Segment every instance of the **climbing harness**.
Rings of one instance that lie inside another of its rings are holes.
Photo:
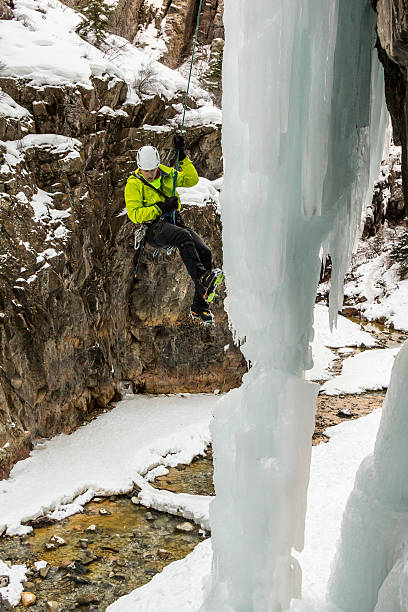
[[[195,51],[198,34],[199,23],[201,14],[202,4],[203,0],[200,0],[198,12],[197,17],[195,33],[193,44],[192,55],[190,65],[189,75],[184,104],[181,128],[181,135],[183,135],[185,116],[188,97],[192,73],[192,69],[194,60]],[[179,151],[177,151],[177,154],[175,170],[173,181],[172,197],[175,193],[176,185],[178,173],[179,159]],[[176,221],[175,211],[174,211],[172,217],[172,221],[174,225]]]
[[[162,190],[154,186],[146,180],[143,176],[136,173],[132,174],[141,181],[145,185],[152,189],[165,199],[168,198],[167,197]],[[146,225],[142,225],[140,228],[136,229],[135,236],[135,251],[141,243],[141,238],[143,238],[147,230]],[[175,248],[170,246],[164,248],[168,257],[169,257],[174,249]],[[153,253],[153,258],[156,258],[162,248],[157,248]],[[165,218],[167,216],[170,218],[169,214],[161,216]],[[142,236],[142,229],[144,229],[144,232]]]

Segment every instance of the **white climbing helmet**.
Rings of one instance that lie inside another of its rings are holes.
[[[160,161],[160,157],[158,152],[156,148],[152,146],[148,145],[146,146],[142,146],[137,152],[137,164],[139,169],[146,170],[153,170],[159,167]]]

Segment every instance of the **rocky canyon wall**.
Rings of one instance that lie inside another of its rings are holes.
[[[127,39],[142,48],[150,43],[155,47],[154,59],[159,60],[166,65],[172,68],[178,68],[188,57],[191,53],[200,0],[118,0],[111,21],[110,27],[112,32]],[[198,36],[198,48],[208,47],[209,53],[206,59],[211,60],[212,54],[220,49],[220,43],[224,38],[223,16],[224,0],[206,0],[202,5]],[[83,5],[83,0],[64,0],[65,4],[79,11]]]
[[[212,392],[238,386],[246,366],[239,349],[234,346],[221,300],[214,306],[217,328],[202,327],[187,317],[194,290],[178,254],[153,261],[151,249],[147,247],[136,282],[133,277],[134,252],[134,226],[124,214],[123,190],[128,175],[135,169],[135,150],[148,141],[158,147],[164,162],[171,161],[173,130],[150,131],[145,124],[156,126],[171,121],[184,94],[180,91],[169,101],[157,95],[144,98],[137,105],[127,102],[128,85],[117,77],[92,78],[92,87],[70,86],[35,86],[17,78],[0,77],[1,101],[12,110],[0,117],[0,475],[4,478],[15,461],[27,455],[34,439],[70,431],[96,411],[119,397],[120,380],[132,380],[136,391],[155,393],[190,392]],[[200,174],[215,180],[222,172],[219,125],[194,125],[187,130],[188,150]],[[212,247],[217,265],[222,265],[220,218],[213,203],[209,202],[204,207],[185,206],[184,218]]]
[[[406,0],[373,0],[372,5],[378,12],[377,27],[378,38],[377,45],[380,60],[383,64],[385,76],[385,90],[387,105],[391,116],[395,143],[402,146],[401,172],[405,206],[405,214],[408,214],[408,175],[407,142],[408,102],[407,91],[408,61],[408,5]]]

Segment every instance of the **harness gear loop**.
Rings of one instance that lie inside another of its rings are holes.
[[[194,39],[193,44],[192,54],[190,66],[189,75],[184,104],[182,120],[181,129],[181,136],[183,133],[184,125],[186,109],[190,84],[191,80],[193,63],[194,60],[195,50],[198,34],[199,23],[200,19],[203,0],[200,0],[198,12]],[[177,151],[176,165],[174,174],[173,183],[172,196],[175,196],[175,191],[178,172],[179,158],[179,151]],[[172,223],[175,224],[175,210],[172,215]]]

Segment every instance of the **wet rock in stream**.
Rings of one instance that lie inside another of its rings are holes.
[[[3,588],[8,586],[9,582],[9,576],[7,575],[0,575],[0,588]]]
[[[36,596],[34,593],[28,592],[23,592],[21,596],[21,600],[24,606],[27,607],[33,605],[36,601]]]

